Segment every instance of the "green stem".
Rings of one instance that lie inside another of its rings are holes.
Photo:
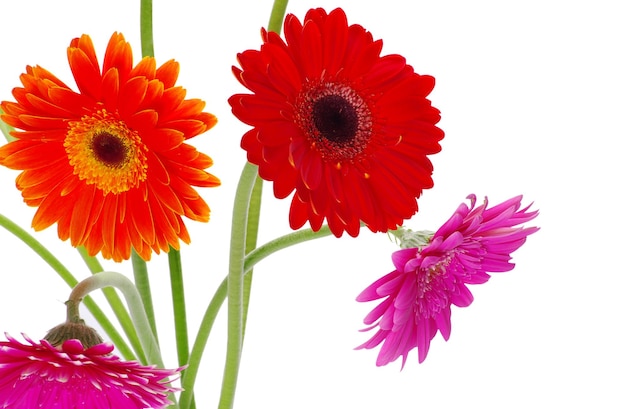
[[[141,0],[140,5],[140,29],[142,53],[142,57],[154,57],[153,29],[152,18],[152,0]]]
[[[268,30],[273,32],[280,33],[284,17],[288,3],[288,0],[274,0],[273,6],[268,25]]]
[[[135,283],[135,285],[141,297],[147,317],[154,335],[158,343],[158,339],[155,315],[152,299],[151,290],[147,266],[147,263],[133,250],[131,254],[131,258]]]
[[[249,301],[251,277],[244,281],[244,256],[250,250],[246,236],[248,231],[255,236],[258,231],[258,217],[250,219],[249,211],[254,209],[255,204],[251,208],[251,197],[257,175],[257,168],[246,162],[237,190],[233,212],[230,248],[230,257],[227,292],[228,296],[228,335],[226,360],[219,405],[219,409],[229,409],[233,407],[237,380],[243,343],[243,336]],[[279,33],[286,9],[289,0],[275,0],[273,6],[267,30]],[[260,198],[261,190],[259,186],[258,195],[258,204],[260,207]],[[256,244],[256,236],[249,242]],[[257,206],[256,211],[260,211]]]
[[[220,309],[227,295],[227,288],[228,282],[226,277],[217,289],[207,308],[203,317],[190,354],[189,365],[183,372],[183,376],[181,380],[181,386],[183,390],[180,395],[180,409],[188,409],[191,407],[195,382],[205,348],[214,323]]]
[[[234,202],[231,232],[228,283],[227,289],[228,297],[228,319],[226,360],[219,404],[220,409],[233,408],[234,398],[241,355],[243,331],[243,273],[246,241],[246,233],[248,222],[248,212],[251,194],[257,177],[257,167],[246,162],[239,181]]]
[[[116,316],[130,343],[139,359],[140,362],[147,363],[146,358],[141,346],[137,333],[131,318],[126,308],[118,294],[111,288],[103,288],[102,291],[112,310]],[[104,270],[97,258],[89,255],[84,247],[80,246],[78,249],[79,253],[92,274],[96,274],[101,272]]]
[[[178,359],[179,366],[187,365],[189,358],[189,346],[186,309],[184,288],[182,272],[182,265],[180,251],[170,248],[168,255],[170,275],[171,289],[173,304],[173,309],[175,324],[175,331]]]
[[[188,409],[190,404],[196,378],[204,350],[210,334],[213,325],[219,311],[227,295],[228,278],[225,278],[216,291],[207,308],[204,315],[197,334],[191,351],[188,368],[184,371],[184,375],[181,384],[183,391],[180,397],[180,409]],[[270,255],[278,251],[294,245],[315,239],[325,237],[331,234],[330,230],[327,226],[323,226],[317,233],[309,229],[298,231],[276,239],[269,242],[253,251],[246,257],[244,265],[244,274],[247,276],[258,262],[266,258]]]
[[[278,251],[296,244],[311,240],[328,236],[332,234],[328,226],[324,224],[317,233],[309,229],[300,230],[275,239],[259,247],[247,254],[244,264],[244,271],[248,271],[261,260]]]
[[[53,254],[31,235],[9,219],[0,214],[0,225],[13,234],[28,246],[47,263],[70,287],[73,287],[79,282],[71,273]],[[123,357],[127,360],[134,360],[135,358],[133,353],[126,343],[124,339],[119,333],[103,311],[98,306],[90,296],[84,300],[84,304],[105,332],[109,338],[116,346]]]
[[[246,254],[247,254],[256,248],[257,244],[260,216],[260,211],[262,195],[263,181],[257,174],[257,176],[250,199],[248,214],[248,222],[246,234]],[[242,344],[245,337],[245,332],[247,320],[253,275],[253,271],[251,269],[244,277],[243,300],[242,336]]]
[[[140,341],[148,359],[148,364],[154,364],[162,368],[164,367],[159,348],[149,323],[140,295],[132,281],[123,275],[119,273],[108,271],[104,271],[86,278],[76,285],[72,291],[69,299],[75,301],[79,301],[86,295],[94,290],[106,287],[114,287],[121,291],[129,308],[130,314],[138,333]]]
[[[13,127],[10,126],[0,119],[0,130],[5,137],[8,143],[16,139],[12,136],[11,136],[10,132],[14,130]],[[4,113],[1,108],[0,110],[0,115]]]

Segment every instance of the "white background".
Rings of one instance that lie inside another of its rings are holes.
[[[251,308],[236,401],[237,408],[431,408],[626,407],[624,309],[624,150],[626,99],[623,14],[619,1],[410,1],[293,0],[287,10],[302,18],[309,7],[345,8],[350,23],[359,23],[384,41],[383,54],[402,53],[419,73],[435,75],[438,83],[430,99],[442,111],[443,151],[433,157],[435,186],[420,198],[420,212],[405,225],[415,229],[436,229],[470,192],[496,203],[521,193],[542,212],[534,223],[542,227],[514,256],[517,268],[472,289],[476,301],[467,309],[454,309],[452,337],[446,344],[438,334],[424,363],[419,365],[414,351],[402,372],[399,361],[379,369],[374,364],[377,352],[352,350],[370,336],[359,332],[362,319],[375,304],[358,304],[353,299],[368,284],[392,269],[390,254],[395,248],[385,235],[364,232],[357,238],[328,238],[289,249],[261,263],[255,273]],[[155,50],[158,64],[174,57],[182,66],[178,84],[188,88],[188,96],[207,100],[207,110],[219,116],[219,125],[193,143],[216,160],[212,171],[224,182],[220,188],[200,191],[213,210],[210,224],[189,223],[193,244],[182,248],[192,338],[209,298],[225,274],[231,209],[235,186],[246,155],[239,149],[240,136],[247,128],[231,115],[227,97],[243,90],[230,73],[238,52],[260,46],[259,28],[267,23],[272,0],[206,2],[156,0],[154,6]],[[3,2],[1,10],[0,99],[8,100],[26,65],[41,64],[73,87],[65,50],[71,39],[85,33],[92,35],[100,61],[112,31],[123,31],[139,58],[138,3],[123,0]],[[17,337],[22,331],[37,339],[65,318],[64,302],[70,291],[51,269],[20,242],[0,230],[0,328]],[[216,323],[201,370],[197,394],[198,408],[216,407],[225,350],[225,309]],[[157,308],[159,332],[168,367],[176,366],[167,280],[167,256],[159,256],[149,266]],[[13,184],[17,172],[2,168],[0,172],[0,212],[29,229],[34,210],[25,206]],[[287,232],[288,201],[274,200],[266,183],[260,243]],[[35,235],[81,278],[89,275],[74,249],[56,239],[56,226]],[[130,265],[105,262],[105,268],[130,274]]]

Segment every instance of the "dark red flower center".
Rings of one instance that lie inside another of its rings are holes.
[[[129,149],[118,136],[109,133],[105,131],[96,134],[91,141],[91,148],[95,156],[102,162],[111,167],[118,168],[123,166],[127,159]]]
[[[332,142],[339,143],[349,143],[354,137],[358,130],[358,115],[354,107],[344,97],[337,95],[327,95],[317,100],[313,105],[312,115],[314,123],[322,137]]]
[[[295,120],[309,141],[311,148],[317,150],[323,159],[335,162],[339,165],[344,161],[351,161],[361,155],[369,145],[372,133],[372,116],[366,101],[348,84],[323,82],[315,84],[307,84],[298,97],[295,104]]]

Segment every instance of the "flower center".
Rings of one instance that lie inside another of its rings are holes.
[[[64,142],[64,146],[70,162],[79,178],[89,184],[93,184],[105,194],[112,193],[116,194],[127,191],[138,186],[147,176],[147,148],[143,143],[138,133],[128,128],[124,122],[116,118],[103,109],[90,116],[85,116],[79,121],[71,122]]]
[[[104,163],[113,168],[123,166],[123,165],[128,153],[128,148],[121,139],[116,136],[105,131],[103,131],[94,135],[91,141],[91,148],[95,156]]]
[[[449,289],[445,282],[446,278],[447,268],[451,260],[451,256],[447,256],[435,263],[425,268],[421,268],[416,271],[417,277],[417,298],[415,307],[417,313],[423,316],[436,316],[448,303],[449,296],[448,291]]]
[[[317,100],[313,105],[312,115],[314,124],[322,137],[329,141],[337,143],[348,142],[356,135],[358,128],[358,116],[354,107],[345,99],[338,95],[327,95]]]
[[[321,83],[304,88],[296,101],[296,121],[309,140],[312,146],[316,148],[324,159],[332,161],[352,160],[359,155],[366,149],[371,138],[372,130],[372,120],[370,111],[366,103],[354,89],[347,85],[339,83]]]

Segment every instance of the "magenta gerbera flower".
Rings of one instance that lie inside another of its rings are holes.
[[[153,366],[145,366],[135,361],[124,361],[112,354],[113,344],[102,343],[86,349],[78,339],[67,340],[58,349],[43,339],[39,344],[24,336],[28,343],[24,344],[7,335],[7,341],[0,342],[0,408],[28,408],[99,409],[120,408],[128,409],[163,408],[171,404],[166,395],[178,390],[170,385],[168,378],[177,374],[180,370],[159,369]]]
[[[529,210],[530,205],[520,210],[522,195],[512,198],[488,210],[486,198],[484,204],[475,208],[476,196],[470,195],[471,206],[462,203],[449,220],[436,232],[425,246],[408,248],[397,251],[391,257],[396,269],[367,287],[356,299],[361,302],[385,299],[364,318],[364,323],[370,326],[363,331],[378,327],[378,331],[366,342],[356,349],[371,349],[383,343],[376,362],[377,366],[385,365],[402,356],[404,366],[409,352],[417,347],[419,363],[423,362],[427,355],[431,341],[438,331],[448,341],[451,330],[451,305],[465,307],[471,304],[473,297],[466,284],[484,284],[490,277],[488,272],[504,272],[514,269],[510,254],[521,246],[529,235],[537,231],[537,227],[521,227],[520,225],[535,218],[539,212]]]

